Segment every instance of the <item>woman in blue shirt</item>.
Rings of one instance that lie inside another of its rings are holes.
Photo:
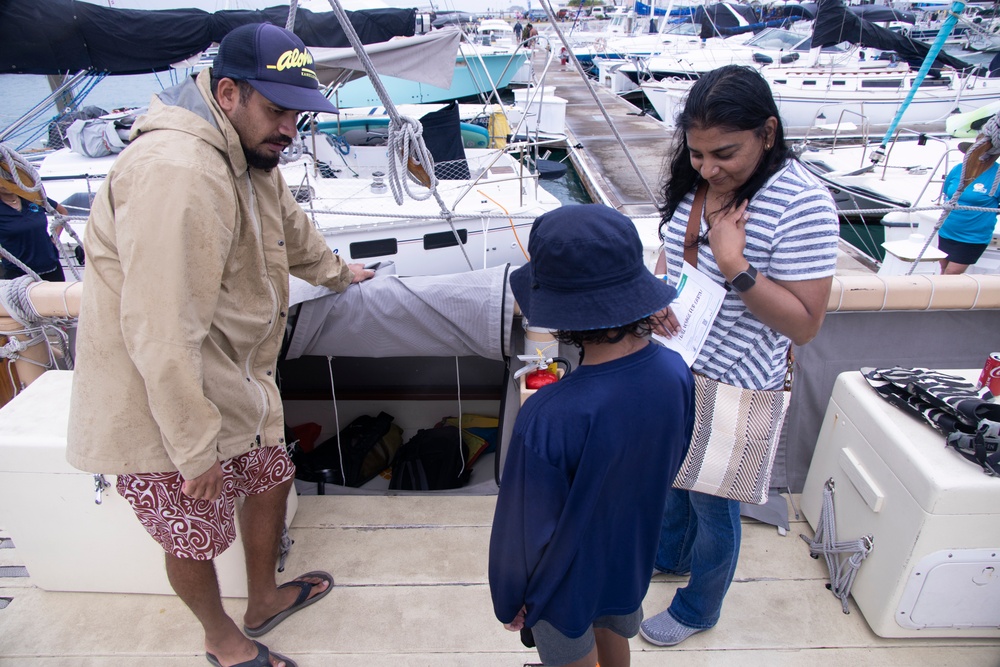
[[[961,274],[978,261],[990,243],[997,223],[997,211],[979,211],[955,209],[947,216],[938,233],[938,248],[948,255],[940,261],[942,274],[947,275]],[[964,206],[995,209],[1000,207],[1000,185],[997,181],[999,167],[995,163],[966,187],[959,197],[957,204]],[[950,199],[957,190],[961,177],[963,165],[959,164],[949,172],[944,185],[944,193]]]
[[[64,282],[65,278],[60,262],[59,253],[48,231],[48,219],[44,208],[35,202],[24,199],[0,186],[0,246],[37,274],[43,280],[54,282]],[[3,256],[0,266],[2,279],[9,280],[25,275],[24,271]],[[52,200],[48,202],[61,214],[66,215],[66,209]]]

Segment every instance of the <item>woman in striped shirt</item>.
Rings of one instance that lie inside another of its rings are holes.
[[[824,318],[836,263],[838,228],[835,206],[829,192],[802,168],[785,144],[782,121],[767,82],[751,67],[725,66],[703,76],[693,85],[677,123],[678,133],[664,190],[660,232],[664,246],[655,272],[668,274],[673,285],[679,278],[686,246],[697,245],[697,269],[728,289],[722,308],[693,367],[693,371],[727,384],[752,389],[778,389],[783,384],[790,341],[802,346],[816,336]],[[672,488],[668,494],[655,568],[662,572],[690,576],[689,584],[677,590],[668,609],[642,622],[641,635],[653,644],[671,646],[718,623],[723,601],[735,572],[741,538],[739,501]],[[698,238],[684,239],[698,188],[703,190]],[[669,336],[678,330],[677,319],[667,312],[660,333]]]

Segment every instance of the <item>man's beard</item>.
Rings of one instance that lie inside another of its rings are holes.
[[[243,144],[242,146],[248,165],[252,168],[260,169],[268,172],[277,167],[280,161],[280,155],[273,155],[252,149]],[[287,146],[291,144],[291,140],[284,136],[270,137],[264,143],[272,143],[283,144]]]

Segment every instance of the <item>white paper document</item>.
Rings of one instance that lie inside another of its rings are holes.
[[[726,289],[684,261],[680,278],[676,287],[678,294],[670,306],[680,325],[680,333],[668,339],[654,334],[654,338],[669,348],[678,352],[689,366],[693,364],[702,348],[725,297]],[[667,280],[667,276],[658,276],[662,279]]]

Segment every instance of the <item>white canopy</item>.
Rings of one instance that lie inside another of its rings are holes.
[[[461,31],[455,28],[448,28],[417,36],[393,38],[389,41],[366,45],[365,50],[379,75],[395,77],[427,84],[435,87],[449,89],[451,85],[461,40]],[[328,85],[337,81],[343,82],[365,75],[365,68],[352,47],[339,48],[309,48],[314,57],[317,76],[322,84]],[[344,76],[349,72],[354,72],[351,76]]]

